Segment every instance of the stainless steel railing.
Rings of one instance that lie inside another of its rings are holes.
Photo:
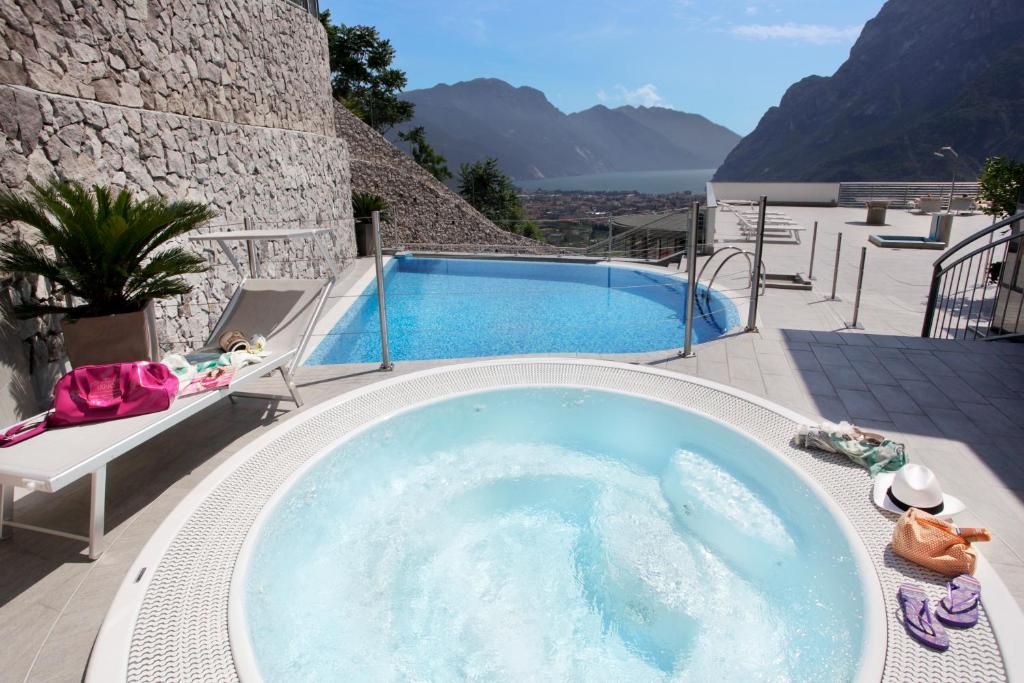
[[[934,264],[922,328],[921,337],[957,339],[1001,339],[1024,335],[1024,217],[1024,211],[982,229],[947,250]]]

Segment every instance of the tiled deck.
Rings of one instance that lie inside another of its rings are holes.
[[[845,302],[824,302],[822,293],[772,291],[761,301],[761,332],[735,336],[696,346],[697,358],[679,359],[674,353],[644,354],[630,360],[707,378],[766,397],[814,419],[850,420],[906,441],[913,460],[927,464],[970,509],[958,521],[991,527],[996,539],[982,548],[1019,602],[1024,605],[1024,451],[1020,447],[1024,401],[1024,345],[928,341],[916,338],[928,268],[936,253],[870,249],[862,316],[865,332],[839,331],[850,307],[859,249],[870,230],[845,222],[860,220],[862,210],[784,209],[799,221],[823,220],[818,238],[817,289],[825,290],[830,281],[834,233],[843,229],[848,244],[838,291]],[[97,562],[87,562],[80,543],[22,531],[0,546],[0,681],[79,681],[97,630],[127,567],[162,519],[212,469],[271,427],[299,411],[292,406],[245,400],[221,405],[168,431],[163,437],[110,464],[108,475],[108,550]],[[53,495],[35,493],[19,498],[15,513],[24,521],[84,530],[89,495],[84,481]],[[298,378],[307,407],[351,389],[391,376],[364,365],[303,367]],[[811,236],[807,233],[802,245],[769,245],[765,258],[771,272],[805,270]],[[908,222],[888,232],[919,235],[927,231],[927,219],[890,212],[890,219]],[[441,364],[436,362],[398,362],[395,373],[405,373]],[[985,225],[989,219],[975,217],[956,227],[959,235]],[[268,381],[267,390],[280,390]]]

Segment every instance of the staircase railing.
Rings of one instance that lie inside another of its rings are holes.
[[[921,336],[952,339],[1002,339],[1024,335],[1024,248],[1023,212],[993,224],[973,234],[946,251],[934,264]],[[1006,228],[1007,234],[996,235]]]

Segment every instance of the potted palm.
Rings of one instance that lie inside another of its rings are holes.
[[[19,237],[0,243],[0,270],[44,276],[61,290],[65,302],[24,303],[14,308],[17,317],[28,318],[48,314],[61,314],[66,351],[73,366],[151,359],[155,343],[146,310],[154,300],[188,293],[192,288],[182,276],[206,271],[204,259],[180,247],[165,247],[170,241],[208,222],[216,213],[205,204],[151,197],[139,201],[127,188],[119,191],[100,185],[87,189],[79,183],[51,178],[47,183],[30,182],[31,190],[23,196],[0,189],[0,221],[23,223],[38,234],[33,242]]]
[[[374,211],[380,212],[382,220],[388,220],[389,207],[386,201],[380,196],[367,192],[353,191],[352,196],[353,214],[355,218],[357,251],[358,256],[366,256],[372,254],[375,248],[373,237],[371,217]]]

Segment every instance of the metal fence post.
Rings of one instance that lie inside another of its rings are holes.
[[[818,221],[815,221],[813,226],[812,239],[810,253],[810,260],[808,274],[808,280],[814,281],[813,271],[815,255],[817,234],[818,230]]]
[[[836,296],[837,280],[840,260],[842,240],[843,234],[840,232],[837,237],[835,261],[831,294],[830,299],[834,301],[839,300]]]
[[[380,232],[380,211],[373,211],[371,215],[375,249],[375,262],[379,317],[380,321],[382,360],[380,370],[389,371],[393,370],[393,365],[390,358],[386,309],[381,237]]]
[[[761,265],[766,218],[767,196],[760,196],[754,257],[754,267],[747,326],[745,331],[750,332],[757,331],[756,321],[757,317],[757,311],[760,293]]]
[[[699,202],[694,202],[691,209],[691,218],[686,248],[687,255],[688,277],[684,348],[682,357],[689,358],[695,355],[692,351],[693,331],[694,305],[697,288],[697,230],[700,207]]]
[[[853,313],[852,321],[845,326],[851,329],[864,329],[863,325],[859,323],[859,308],[861,300],[861,296],[867,249],[862,247],[857,283]]]
[[[612,241],[614,229],[614,225],[613,221],[609,218],[608,229],[608,241],[607,260],[610,261],[612,257]]]
[[[255,278],[259,278],[259,264],[257,258],[255,244],[253,240],[246,240],[246,245],[247,257],[249,265],[250,277]],[[243,229],[248,231],[253,229],[253,221],[251,217],[243,217]]]

